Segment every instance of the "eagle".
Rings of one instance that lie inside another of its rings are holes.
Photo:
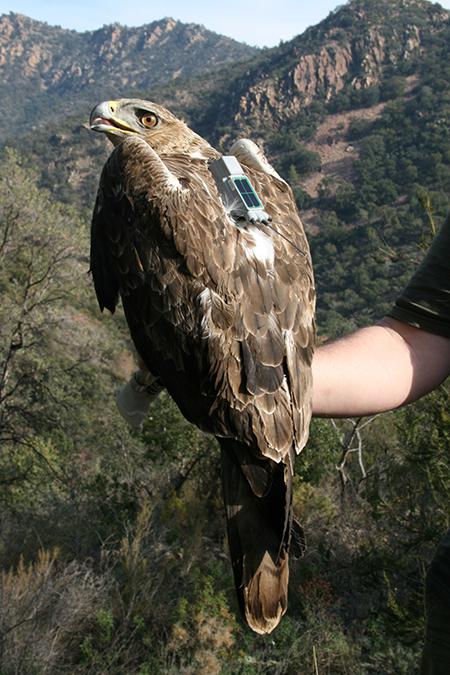
[[[91,113],[90,129],[105,133],[115,147],[103,167],[93,214],[91,236],[91,272],[100,309],[114,313],[120,297],[134,347],[148,371],[164,385],[186,419],[217,438],[221,449],[221,472],[230,553],[240,610],[249,627],[259,634],[271,633],[286,611],[290,555],[299,556],[303,548],[302,528],[292,515],[292,482],[295,457],[307,443],[311,413],[311,367],[315,338],[315,290],[309,247],[290,186],[275,171],[256,144],[247,139],[238,140],[231,149],[264,206],[267,218],[254,222],[237,216],[222,195],[210,165],[223,156],[170,111],[152,102],[136,99],[102,101]]]

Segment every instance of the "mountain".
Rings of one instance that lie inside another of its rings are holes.
[[[9,134],[32,119],[35,126],[42,119],[53,118],[59,114],[91,105],[91,101],[116,96],[130,96],[149,91],[157,84],[183,77],[194,77],[229,63],[245,59],[257,53],[257,49],[212,32],[199,25],[183,23],[167,18],[136,28],[129,28],[116,24],[105,26],[99,30],[81,33],[48,25],[21,15],[12,13],[0,16],[0,91],[2,120],[7,116],[9,122],[0,121],[0,131]]]
[[[268,125],[274,127],[288,119],[296,117],[301,111],[316,101],[329,102],[337,98],[342,99],[350,91],[361,92],[360,98],[364,101],[364,91],[378,85],[389,73],[402,73],[426,50],[432,36],[444,32],[450,20],[450,13],[438,5],[422,0],[353,0],[330,14],[328,18],[291,41],[262,54],[246,71],[243,78],[240,73],[230,80],[222,96],[226,104],[220,111],[219,122],[225,125],[233,124],[243,131],[267,130]]]
[[[306,226],[314,236],[311,242],[316,254],[315,265],[319,292],[319,325],[330,335],[386,312],[421,255],[418,246],[430,221],[417,195],[431,190],[438,225],[449,204],[450,184],[447,176],[450,152],[447,130],[449,114],[450,13],[439,5],[420,0],[353,0],[301,35],[275,48],[247,53],[248,59],[202,74],[165,81],[155,72],[159,83],[143,93],[173,110],[224,152],[236,136],[248,135],[262,145],[279,170],[288,177],[296,193]],[[4,114],[2,120],[20,138],[9,140],[41,168],[44,185],[51,187],[57,198],[90,208],[102,163],[109,152],[109,143],[85,129],[89,108],[103,97],[96,94],[104,84],[83,84],[81,96],[63,93],[47,73],[49,91],[28,97],[31,120],[43,101],[52,101],[51,120],[38,134],[27,125],[14,126]],[[379,251],[397,249],[397,261],[383,257]],[[133,72],[131,62],[122,67],[112,59],[123,72]],[[126,35],[138,34],[141,29],[123,29]],[[334,250],[338,250],[341,266],[336,265]],[[75,33],[71,40],[85,39]],[[184,36],[187,28],[178,26]],[[111,34],[111,26],[102,32]]]

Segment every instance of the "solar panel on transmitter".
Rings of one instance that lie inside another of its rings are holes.
[[[268,222],[270,219],[269,215],[265,212],[263,204],[257,194],[250,181],[245,175],[243,169],[235,156],[223,156],[221,159],[211,162],[209,167],[215,178],[220,195],[225,206],[229,211],[231,216],[238,219],[244,219],[251,223],[258,222]]]
[[[237,189],[245,204],[249,208],[264,208],[261,202],[257,196],[252,186],[247,178],[234,178],[233,181]]]

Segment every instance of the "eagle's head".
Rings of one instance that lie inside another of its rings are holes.
[[[158,104],[140,99],[120,99],[105,101],[97,105],[90,114],[90,128],[95,131],[105,133],[114,145],[118,145],[122,141],[131,135],[137,135],[144,139],[157,153],[168,154],[172,152],[192,152],[202,149],[210,148],[209,144],[169,111]]]

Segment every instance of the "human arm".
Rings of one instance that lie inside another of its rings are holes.
[[[418,399],[441,384],[450,373],[450,339],[412,326],[387,316],[379,324],[361,329],[341,339],[321,347],[317,350],[313,362],[313,415],[327,417],[355,417],[373,414],[396,408]]]
[[[450,217],[448,217],[431,247],[425,259],[387,317],[378,324],[363,329],[318,349],[313,362],[313,415],[345,417],[367,415],[392,409],[416,400],[441,384],[450,373]]]

